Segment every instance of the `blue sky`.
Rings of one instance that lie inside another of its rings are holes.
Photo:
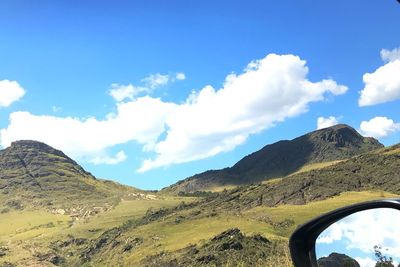
[[[146,189],[158,189],[202,171],[230,166],[244,156],[270,143],[283,139],[290,139],[316,129],[318,120],[325,126],[339,122],[348,124],[366,135],[375,136],[387,146],[400,142],[400,28],[400,6],[395,0],[351,1],[318,1],[304,0],[260,1],[73,1],[6,1],[0,1],[0,145],[5,148],[16,139],[33,139],[43,141],[66,152],[99,178],[105,178]]]

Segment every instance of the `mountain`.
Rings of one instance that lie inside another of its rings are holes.
[[[119,202],[120,196],[133,189],[110,181],[98,180],[90,173],[86,171],[73,160],[60,151],[53,148],[43,143],[35,141],[24,140],[11,143],[10,147],[0,151],[0,208],[3,212],[12,209],[19,209],[40,207],[44,207],[54,210],[59,210],[60,213],[68,212],[72,207],[76,210],[87,210],[82,206],[101,206],[100,210]]]
[[[165,189],[166,192],[191,192],[208,189],[220,186],[246,184],[263,181],[271,178],[282,177],[296,172],[306,165],[341,160],[383,147],[383,145],[373,138],[361,136],[356,130],[347,125],[340,124],[331,127],[315,131],[309,133],[291,140],[284,140],[268,145],[257,151],[243,158],[232,167],[219,170],[212,170],[197,174],[181,181]]]
[[[325,257],[318,259],[318,266],[323,267],[339,267],[343,266],[350,267],[360,267],[359,263],[357,261],[350,257],[344,254],[335,253],[331,253],[328,257]]]
[[[217,209],[244,210],[259,206],[277,206],[285,204],[290,204],[301,205],[337,196],[344,192],[355,192],[376,191],[387,192],[395,194],[400,194],[400,143],[393,146],[361,154],[333,165],[288,176],[281,179],[277,179],[258,184],[240,186],[232,190],[212,195],[207,200],[204,205]]]
[[[241,185],[229,190],[206,194],[200,197],[157,194],[153,197],[135,198],[130,195],[145,195],[147,192],[125,193],[132,189],[117,184],[96,179],[64,154],[44,144],[30,141],[21,141],[0,152],[0,183],[0,266],[238,266],[291,266],[287,241],[291,233],[300,225],[314,217],[339,207],[368,200],[383,198],[398,198],[400,193],[400,144],[371,151],[318,168],[303,170],[279,179],[275,179],[256,184]],[[56,207],[67,212],[83,207],[84,213],[93,211],[97,207],[105,207],[105,203],[111,203],[112,207],[95,216],[79,218],[57,214],[53,212]],[[31,186],[36,181],[40,186]]]
[[[50,254],[54,259],[58,257],[66,260],[66,266],[116,266],[249,266],[255,262],[260,266],[290,266],[287,239],[297,226],[314,217],[336,208],[358,202],[382,198],[398,198],[400,191],[400,145],[374,150],[323,168],[310,170],[258,184],[242,185],[233,189],[211,194],[194,202],[192,197],[180,197],[189,203],[181,202],[178,206],[151,208],[140,216],[122,217],[126,220],[100,234],[89,237],[78,232],[53,244]],[[323,262],[347,262],[356,266],[354,261],[342,255],[333,254]],[[93,222],[92,227],[100,224]],[[132,209],[123,208],[125,212]]]

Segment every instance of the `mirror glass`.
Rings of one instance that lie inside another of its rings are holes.
[[[342,219],[331,225],[320,234],[316,240],[315,249],[318,267],[400,267],[400,211],[395,209],[387,208],[378,208],[358,212],[350,215]]]

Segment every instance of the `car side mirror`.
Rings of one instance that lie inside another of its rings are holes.
[[[314,219],[300,227],[293,233],[290,239],[290,248],[293,261],[295,267],[398,267],[400,262],[400,200],[378,200],[380,201],[367,202],[349,206],[331,212]]]

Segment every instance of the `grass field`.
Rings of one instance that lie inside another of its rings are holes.
[[[332,161],[316,163],[308,164],[301,167],[300,169],[290,175],[294,175],[300,173],[307,172],[313,170],[321,169],[338,163],[344,161],[342,160],[335,160],[337,161]]]
[[[49,244],[55,241],[65,239],[69,234],[81,238],[92,238],[96,237],[104,231],[113,227],[119,226],[126,220],[143,216],[149,208],[158,209],[164,207],[176,206],[183,201],[189,202],[194,200],[194,198],[187,198],[171,197],[155,200],[128,200],[122,201],[115,208],[86,220],[74,221],[66,215],[53,214],[43,210],[14,211],[3,214],[0,214],[0,246],[4,246],[8,248],[7,254],[0,258],[0,267],[3,262],[18,262],[23,266],[34,266],[39,264],[31,259],[33,255],[39,253],[45,253]]]
[[[124,233],[122,238],[141,237],[144,243],[127,255],[110,255],[110,260],[98,258],[93,266],[106,266],[114,257],[127,266],[138,266],[140,262],[148,256],[163,252],[175,252],[192,244],[202,244],[214,236],[230,228],[239,228],[244,234],[249,235],[258,233],[271,240],[280,240],[286,243],[289,236],[297,226],[316,216],[334,209],[355,203],[374,199],[400,197],[392,193],[380,192],[347,192],[333,198],[312,202],[306,205],[283,205],[276,207],[269,207],[261,206],[235,214],[224,212],[208,217],[191,218],[188,214],[193,211],[188,210],[179,211],[167,216],[163,219],[131,229]],[[40,253],[46,253],[51,242],[65,239],[69,235],[81,238],[95,238],[108,229],[121,225],[127,220],[141,217],[150,209],[156,209],[175,206],[184,201],[189,202],[195,199],[187,198],[170,197],[165,199],[151,200],[124,200],[115,208],[86,220],[72,222],[71,218],[65,215],[57,215],[42,211],[15,211],[0,215],[0,246],[7,246],[8,250],[6,255],[0,258],[0,263],[7,261],[22,264],[19,266],[52,266],[36,261],[34,255]],[[285,256],[276,257],[275,262],[281,261],[281,266],[290,266],[287,248],[283,248]],[[180,221],[176,220],[180,216],[187,219]]]

